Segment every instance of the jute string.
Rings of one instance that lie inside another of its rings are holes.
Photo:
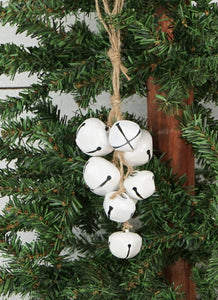
[[[111,96],[111,100],[112,108],[108,117],[108,126],[113,125],[114,121],[122,119],[122,115],[120,111],[121,100],[120,95],[120,72],[122,72],[129,81],[131,79],[127,74],[127,68],[122,64],[121,59],[120,50],[121,52],[121,42],[120,35],[121,33],[119,28],[115,28],[115,26],[113,23],[113,16],[114,16],[120,13],[122,9],[124,4],[124,0],[115,0],[113,9],[111,12],[109,7],[108,0],[102,0],[104,7],[105,12],[108,16],[110,21],[107,25],[102,16],[100,9],[98,0],[95,0],[96,6],[96,11],[99,19],[103,25],[109,36],[109,39],[111,46],[107,53],[111,61],[113,68],[112,77],[113,95]]]
[[[113,194],[111,197],[112,199],[116,197],[116,196],[121,194],[125,192],[125,189],[123,183],[126,178],[127,177],[133,172],[133,168],[126,163],[124,157],[124,153],[121,151],[114,151],[113,160],[112,162],[117,166],[120,172],[120,179],[119,186],[119,190],[114,193]],[[127,167],[127,171],[126,174],[124,174],[124,163]]]
[[[111,96],[111,100],[112,108],[108,116],[107,122],[108,126],[112,126],[115,121],[123,120],[122,114],[120,108],[121,103],[120,90],[120,72],[122,72],[129,81],[131,79],[127,74],[127,68],[122,64],[121,59],[121,38],[120,40],[121,33],[119,28],[115,28],[113,21],[113,17],[121,12],[124,4],[124,0],[114,0],[114,6],[111,12],[109,5],[108,0],[102,0],[104,8],[105,13],[109,16],[109,21],[107,24],[102,17],[102,16],[99,4],[99,0],[95,0],[96,7],[96,11],[99,19],[103,25],[109,36],[109,39],[111,46],[107,53],[111,61],[113,67],[112,76],[112,81],[113,93]],[[121,177],[119,185],[119,190],[113,194],[111,198],[115,198],[118,194],[119,195],[126,191],[122,183],[128,175],[133,171],[132,167],[128,165],[125,161],[123,152],[119,151],[114,151],[113,162],[120,170]],[[127,167],[127,172],[124,176],[124,165],[128,166]]]
[[[122,231],[123,229],[123,231],[130,230],[133,226],[127,221],[123,223]]]

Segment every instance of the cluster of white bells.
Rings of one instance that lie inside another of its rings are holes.
[[[101,156],[105,156],[115,150],[122,151],[124,155],[125,162],[129,165],[133,167],[144,165],[151,159],[153,152],[152,138],[150,134],[147,130],[142,130],[137,123],[127,120],[121,120],[114,123],[112,127],[108,128],[102,121],[96,118],[89,118],[82,123],[77,130],[76,139],[76,143],[80,150],[86,154],[91,156],[84,167],[83,176],[85,182],[92,192],[96,194],[104,197],[103,208],[108,218],[113,221],[120,223],[126,222],[133,216],[136,209],[136,204],[138,200],[142,200],[152,195],[155,191],[154,174],[150,171],[145,170],[141,171],[134,171],[132,175],[128,176],[123,183],[126,192],[113,198],[112,196],[119,188],[120,178],[120,172],[114,164]],[[133,257],[139,253],[142,243],[142,238],[136,233],[127,230],[115,232],[109,236],[109,248],[112,254],[119,258],[129,258]]]

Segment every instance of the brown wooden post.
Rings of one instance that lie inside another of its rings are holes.
[[[153,77],[150,77],[147,82],[147,86],[148,92],[147,96],[148,116],[148,128],[153,133],[154,149],[158,149],[162,153],[166,153],[165,160],[171,160],[171,165],[175,173],[179,176],[186,174],[187,178],[185,185],[194,187],[195,183],[194,158],[191,146],[185,143],[185,141],[181,139],[181,133],[178,127],[178,120],[173,116],[167,116],[158,110],[158,106],[155,100],[155,95],[160,94],[160,87],[154,83]],[[194,282],[190,279],[191,273],[191,268],[188,263],[181,258],[179,260],[166,268],[165,275],[169,282],[175,286],[182,286],[181,290],[187,294],[185,299],[192,300],[196,300],[196,290]],[[156,12],[161,16],[159,23],[162,31],[166,32],[171,40],[173,38],[172,34],[171,21],[164,12],[165,11],[160,9]],[[186,104],[190,104],[193,100],[193,93],[192,90]]]

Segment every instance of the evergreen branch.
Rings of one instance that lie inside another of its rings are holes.
[[[217,295],[216,287],[217,289],[216,280],[216,275],[210,282],[208,279],[208,258],[207,260],[197,265],[193,268],[193,277],[195,281],[197,284],[197,291],[200,295],[206,299],[216,299]]]
[[[217,174],[218,170],[218,165],[217,160],[218,156],[217,135],[217,131],[215,127],[211,129],[209,125],[202,115],[195,115],[197,114],[192,115],[189,110],[185,110],[183,114],[183,120],[181,126],[182,136],[188,141],[186,142],[192,143],[194,149],[197,157],[199,157],[209,168],[213,169],[214,173]]]
[[[78,14],[78,10],[81,8],[81,4],[85,4],[80,0],[76,3],[72,4],[72,2],[68,0],[62,1],[59,0],[55,1],[51,0],[44,2],[37,0],[30,3],[22,0],[18,3],[14,3],[14,1],[8,1],[7,6],[1,7],[1,17],[4,23],[8,23],[12,24],[19,23],[23,25],[25,21],[29,21],[26,23],[33,23],[37,20],[49,20],[49,17],[57,18],[59,19],[64,17],[68,14],[72,12]],[[89,6],[93,11],[94,5],[94,0],[90,7],[90,2],[87,1],[86,11]]]
[[[207,269],[208,277],[207,282],[215,286],[216,289],[218,286],[218,258],[217,260],[218,255],[217,250],[214,250],[210,259],[209,260],[209,264]]]
[[[18,97],[8,97],[0,102],[1,126],[3,130],[0,142],[0,157],[6,165],[0,172],[0,196],[8,195],[10,199],[0,215],[0,249],[8,259],[6,266],[0,269],[0,294],[13,293],[29,294],[30,299],[82,299],[176,299],[185,297],[166,282],[163,272],[164,267],[181,256],[193,265],[200,261],[205,262],[195,276],[201,297],[215,299],[216,262],[214,258],[217,240],[217,205],[216,200],[217,188],[214,179],[217,170],[216,123],[207,110],[200,110],[196,102],[205,101],[215,102],[217,98],[217,8],[208,1],[198,0],[195,7],[182,0],[125,1],[125,11],[113,19],[122,31],[122,59],[131,78],[129,82],[122,78],[121,96],[129,96],[136,92],[144,96],[146,91],[145,83],[150,75],[162,86],[162,93],[159,97],[161,109],[186,109],[184,101],[190,88],[194,89],[196,99],[190,112],[185,111],[181,126],[184,138],[193,143],[197,157],[203,162],[204,172],[195,189],[195,197],[189,194],[189,189],[184,188],[185,177],[178,178],[167,165],[155,156],[140,170],[149,169],[155,174],[156,192],[146,200],[137,202],[137,210],[142,222],[137,230],[144,239],[140,253],[131,260],[120,260],[112,256],[108,248],[107,239],[109,234],[120,229],[121,225],[107,219],[102,208],[102,197],[97,197],[84,185],[82,173],[85,162],[88,158],[75,145],[76,128],[87,118],[94,116],[106,122],[108,114],[106,109],[94,112],[89,109],[83,116],[79,111],[67,122],[66,118],[61,119],[59,109],[52,105],[49,90],[71,92],[82,107],[88,107],[100,92],[111,90],[110,74],[111,64],[106,52],[109,47],[108,39],[104,32],[92,33],[84,22],[80,22],[81,13],[95,11],[95,2],[86,0],[10,1],[0,8],[2,24],[17,24],[17,33],[25,32],[38,40],[38,46],[25,48],[7,44],[0,47],[0,72],[13,77],[21,71],[38,74],[39,83],[20,93]],[[165,9],[172,22],[173,40],[160,30],[158,8]],[[19,232],[34,231],[37,235],[37,240],[27,244],[19,238]],[[73,14],[77,21],[66,29],[63,17]],[[125,118],[137,122],[143,129],[146,122],[126,113]],[[32,112],[31,117],[23,117],[23,112]],[[8,166],[14,158],[15,164],[13,169]],[[109,1],[110,8],[114,1]]]
[[[217,25],[216,27],[217,18],[216,9],[209,12],[209,6],[208,2],[205,6],[198,5],[192,8],[184,3],[180,2],[173,7],[167,3],[169,17],[175,20],[172,24],[173,40],[169,39],[166,33],[157,30],[158,24],[158,20],[149,18],[142,21],[137,21],[135,27],[129,29],[135,31],[135,38],[136,42],[146,54],[147,61],[155,67],[152,72],[155,82],[159,84],[164,95],[156,95],[161,109],[168,113],[176,112],[180,109],[184,110],[185,101],[182,100],[187,98],[187,91],[194,86],[196,90],[201,89],[201,99],[212,93],[214,94],[213,101],[216,101],[217,97],[216,89],[217,85],[212,88],[212,82],[216,83],[218,71],[217,67],[218,63],[217,50]],[[204,35],[204,39],[200,38]],[[204,85],[204,89],[200,88]],[[208,11],[205,15],[205,10]]]
[[[2,122],[4,120],[16,118],[17,116],[21,114],[25,111],[32,111],[32,113],[35,109],[34,106],[35,102],[41,101],[45,101],[45,99],[49,98],[48,94],[49,92],[48,87],[44,85],[33,84],[31,87],[21,92],[20,92],[18,97],[7,96],[5,100],[1,99],[0,102],[0,110],[1,118]],[[31,109],[32,105],[34,107]]]
[[[29,47],[29,51],[24,49],[24,47],[20,47],[14,44],[2,44],[0,48],[1,55],[0,66],[0,70],[1,74],[4,73],[12,77],[10,79],[14,79],[15,74],[18,73],[25,72],[29,72],[29,75],[38,74],[39,74],[41,68],[39,62],[40,60],[37,62],[33,60],[33,53],[31,53],[34,47]],[[35,49],[37,49],[36,46]]]

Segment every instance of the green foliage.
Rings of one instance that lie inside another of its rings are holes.
[[[1,194],[10,196],[10,200],[6,207],[0,220],[1,241],[0,248],[9,260],[7,271],[2,270],[2,292],[4,296],[10,291],[19,292],[23,294],[30,293],[33,300],[42,297],[46,299],[65,299],[71,297],[73,293],[80,299],[98,298],[109,299],[114,296],[118,298],[125,296],[127,292],[129,300],[136,291],[139,299],[143,295],[156,299],[161,295],[174,295],[162,278],[155,279],[157,273],[149,270],[145,280],[142,280],[146,268],[145,263],[145,254],[141,254],[138,262],[118,260],[109,253],[107,242],[108,228],[115,230],[116,224],[110,225],[103,212],[102,205],[102,198],[94,195],[85,188],[82,178],[82,169],[85,163],[84,155],[75,147],[75,133],[80,123],[88,117],[96,115],[101,118],[105,119],[108,113],[105,109],[97,113],[90,112],[83,116],[79,114],[67,122],[59,118],[57,108],[52,106],[51,101],[38,99],[37,103],[31,105],[30,111],[34,111],[34,116],[23,119],[12,119],[4,121],[2,140],[4,145],[1,149],[1,159],[7,159],[8,152],[19,153],[15,163],[15,169],[7,167],[1,170]],[[34,230],[37,234],[37,241],[22,244],[16,233]],[[85,254],[87,259],[72,260],[71,258],[78,250],[80,256]],[[155,259],[150,263],[158,266],[158,273],[164,263]],[[96,234],[101,227],[107,230],[107,234]],[[105,265],[105,257],[111,262]],[[131,116],[126,116],[131,120]]]
[[[200,294],[201,294],[202,298],[203,299],[207,300],[212,299],[216,299],[217,283],[217,253],[215,250],[209,261],[202,262],[201,264],[196,265],[196,266],[193,270],[193,274],[194,278],[198,283],[197,289]],[[210,271],[213,270],[213,272]],[[209,276],[207,275],[210,274]]]
[[[167,111],[174,111],[184,107],[184,103],[181,99],[187,99],[189,88],[195,88],[197,93],[198,89],[201,89],[201,99],[212,94],[210,100],[216,102],[217,100],[216,90],[217,86],[217,65],[218,60],[217,55],[217,33],[218,9],[216,5],[213,6],[205,1],[199,1],[197,6],[186,5],[184,0],[175,5],[170,0],[170,8],[165,18],[169,18],[169,24],[172,29],[173,40],[169,34],[157,30],[158,26],[158,18],[153,15],[149,15],[142,20],[138,21],[135,31],[135,38],[146,54],[147,59],[155,65],[153,73],[166,96],[159,97],[161,108]],[[214,81],[214,85],[210,84]]]
[[[109,252],[107,242],[109,234],[120,229],[122,225],[108,220],[103,211],[102,198],[91,193],[84,183],[82,173],[87,157],[75,145],[76,128],[88,117],[97,117],[106,122],[108,111],[104,108],[94,112],[89,107],[103,91],[112,92],[111,63],[106,53],[110,46],[107,34],[99,23],[99,32],[92,32],[81,17],[81,11],[88,15],[95,10],[95,1],[80,0],[76,1],[43,1],[17,0],[0,7],[1,24],[17,25],[17,33],[25,33],[38,41],[35,46],[27,47],[10,44],[0,44],[0,73],[13,78],[18,73],[37,74],[38,82],[15,97],[10,96],[0,100],[1,129],[0,146],[0,156],[3,166],[0,171],[0,195],[9,199],[0,216],[0,250],[5,259],[6,266],[0,266],[0,294],[4,296],[14,294],[29,295],[30,299],[108,299],[166,299],[184,299],[183,292],[169,285],[164,276],[164,268],[181,256],[195,268],[193,274],[201,299],[216,300],[217,284],[217,123],[211,115],[212,110],[204,108],[205,103],[217,103],[217,6],[205,0],[199,0],[195,7],[182,0],[158,1],[126,0],[122,13],[112,20],[122,30],[122,61],[132,79],[128,82],[121,74],[121,97],[125,98],[136,93],[141,96],[146,96],[146,80],[152,75],[156,83],[160,84],[162,93],[156,97],[163,111],[172,113],[181,109],[180,123],[183,139],[192,144],[199,167],[196,171],[195,195],[190,194],[190,188],[184,188],[185,177],[177,178],[168,164],[162,162],[162,158],[156,155],[141,169],[151,170],[155,176],[156,192],[149,198],[137,204],[137,212],[132,221],[140,224],[136,230],[144,238],[141,252],[130,260],[117,259]],[[70,120],[61,116],[57,107],[52,104],[51,91],[71,93],[81,108],[88,108],[83,115],[79,109]],[[160,15],[156,10],[166,8],[174,39],[160,30]],[[34,242],[23,242],[19,234],[31,232],[37,236]],[[146,128],[146,121],[126,113],[124,118],[136,121],[142,128]],[[190,89],[194,91],[195,101],[190,109],[185,103]],[[75,23],[65,26],[66,16],[75,17]]]
[[[188,107],[183,113],[182,123],[181,127],[182,135],[188,142],[192,144],[195,151],[196,156],[199,160],[198,161],[206,166],[209,173],[214,173],[217,177],[218,173],[218,155],[217,134],[218,124],[211,116],[210,118],[211,110],[209,109],[200,109],[195,113]],[[209,172],[208,169],[212,170]]]

